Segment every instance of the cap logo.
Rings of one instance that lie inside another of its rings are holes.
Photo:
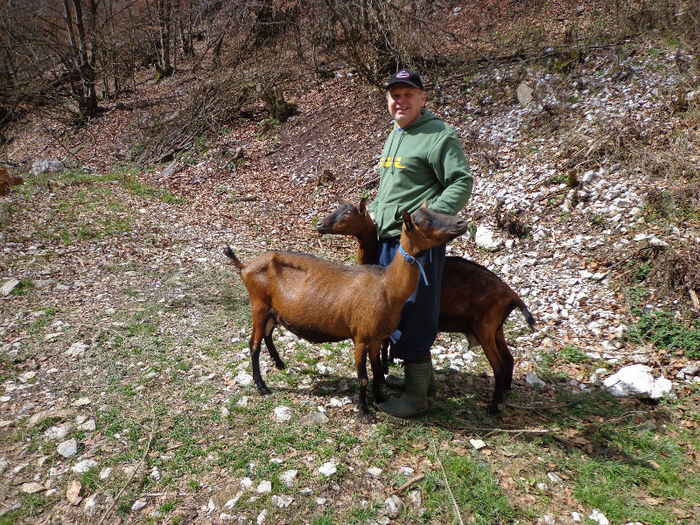
[[[406,71],[402,70],[397,73],[396,76],[397,79],[402,78],[400,79],[407,78],[411,75]]]

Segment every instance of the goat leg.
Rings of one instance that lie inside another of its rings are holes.
[[[258,337],[256,342],[252,336],[249,343],[251,363],[252,365],[253,379],[260,394],[267,395],[271,393],[270,389],[267,386],[262,378],[260,371],[259,359],[261,347],[261,339]]]
[[[280,356],[273,341],[272,336],[272,332],[264,337],[265,344],[267,348],[269,353],[272,358],[277,369],[281,370],[285,370],[285,365]]]
[[[367,404],[367,392],[368,378],[366,364],[368,350],[367,345],[360,343],[355,343],[355,353],[354,358],[359,388],[359,397],[358,401],[359,415],[361,422],[366,423],[371,423],[375,421],[375,418],[369,410]]]
[[[501,353],[497,345],[492,331],[489,330],[484,333],[475,334],[477,337],[493,370],[495,383],[492,400],[487,410],[493,415],[501,411],[503,401],[506,382],[506,377],[505,364]]]
[[[381,352],[381,356],[382,370],[383,374],[389,374],[389,358],[388,353],[389,343],[389,339],[382,340]]]
[[[495,338],[499,353],[503,362],[504,382],[504,390],[511,390],[514,365],[514,359],[506,343],[503,331],[503,325],[500,325],[496,333]]]
[[[379,403],[385,400],[381,387],[385,383],[384,374],[384,364],[381,359],[379,348],[372,347],[369,352],[369,357],[371,365],[373,377],[373,393],[375,402]]]

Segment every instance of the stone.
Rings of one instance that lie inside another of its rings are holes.
[[[261,525],[266,522],[265,521],[267,517],[268,512],[266,508],[264,510],[260,512],[256,519],[256,521],[257,525]]]
[[[136,500],[133,504],[131,508],[132,513],[133,512],[137,512],[143,509],[147,504],[145,501],[141,500]]]
[[[491,252],[497,251],[501,249],[503,245],[503,241],[495,236],[495,234],[493,230],[486,226],[478,226],[475,235],[475,242],[478,248]]]
[[[93,459],[88,459],[82,461],[78,463],[72,467],[72,471],[77,474],[83,474],[87,472],[91,469],[97,466],[97,461]]]
[[[615,396],[620,397],[634,397],[655,399],[659,399],[671,393],[672,389],[672,382],[662,376],[655,379],[652,374],[652,369],[645,365],[637,364],[624,367],[617,372],[603,381],[603,385]]]
[[[386,499],[384,503],[384,507],[387,514],[390,518],[396,518],[400,515],[403,510],[405,506],[402,500],[396,495],[392,495],[392,496]]]
[[[609,521],[601,511],[597,509],[593,509],[592,513],[590,514],[588,518],[593,521],[599,524],[600,525],[609,525]]]
[[[546,383],[536,375],[536,374],[532,372],[528,372],[526,375],[526,381],[528,384],[537,386],[542,387],[546,386]]]
[[[336,473],[337,471],[336,464],[332,461],[330,461],[323,464],[323,465],[318,468],[319,472],[325,476],[328,477]]]
[[[57,452],[62,456],[66,458],[73,456],[77,453],[78,445],[77,441],[73,437],[72,439],[65,441],[58,445]]]
[[[64,352],[64,356],[77,358],[83,356],[85,351],[88,347],[88,345],[82,342],[77,342],[72,344],[68,350]]]
[[[242,386],[250,386],[253,382],[253,377],[249,374],[241,370],[237,375],[234,380],[237,385]]]
[[[517,86],[516,92],[517,98],[522,107],[527,106],[533,99],[534,89],[527,84],[522,82]]]
[[[282,422],[287,422],[291,420],[292,416],[292,411],[290,407],[286,406],[279,406],[274,408],[274,416],[277,421]]]
[[[108,479],[111,474],[112,470],[113,470],[112,467],[106,467],[100,472],[99,477],[100,480],[104,480]]]
[[[70,431],[73,425],[67,424],[59,426],[53,426],[48,429],[44,433],[44,437],[49,440],[60,440],[66,437],[66,436]]]
[[[676,375],[676,378],[682,380],[690,380],[694,377],[700,375],[700,365],[695,364],[691,364],[681,369]]]
[[[287,486],[291,488],[295,484],[296,478],[298,474],[298,470],[291,469],[285,471],[279,475],[279,480]]]
[[[261,494],[271,492],[272,488],[271,482],[266,480],[263,480],[257,487],[257,492]]]
[[[371,467],[367,469],[367,473],[374,477],[379,477],[382,473],[383,472],[381,468],[375,467]]]
[[[91,517],[95,514],[97,507],[97,501],[98,495],[94,494],[88,498],[85,502],[83,509],[83,513],[87,516]]]
[[[9,296],[12,291],[20,284],[19,280],[12,278],[5,281],[0,288],[0,296]]]
[[[299,420],[301,424],[308,425],[323,425],[328,423],[329,419],[327,415],[321,412],[316,411],[308,413]]]
[[[294,500],[293,496],[285,495],[274,495],[271,499],[272,505],[279,508],[286,508],[290,506]]]
[[[58,160],[44,159],[46,160],[38,160],[33,163],[30,171],[30,175],[36,175],[45,173],[49,172],[50,173],[63,171],[65,167],[64,163]]]
[[[96,430],[96,424],[95,419],[90,419],[81,424],[77,427],[80,430],[87,431],[91,432]]]
[[[29,482],[21,485],[21,492],[28,494],[35,494],[46,489],[42,484],[35,482]]]
[[[479,450],[486,447],[486,446],[485,442],[479,439],[470,439],[470,442],[473,447],[477,450]]]

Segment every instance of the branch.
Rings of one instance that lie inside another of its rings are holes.
[[[109,515],[119,499],[133,479],[135,475],[140,469],[146,458],[150,450],[151,445],[155,432],[155,410],[152,405],[152,414],[151,431],[148,442],[143,455],[139,463],[132,473],[127,481],[117,495],[108,509],[103,514],[97,525],[101,525]]]
[[[460,524],[460,525],[464,525],[464,521],[462,519],[459,508],[455,499],[448,480],[445,470],[437,452],[436,446],[434,441],[431,437],[431,443],[433,451],[434,456],[441,470],[446,486],[455,510],[455,514]]]

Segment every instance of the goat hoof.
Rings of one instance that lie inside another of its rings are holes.
[[[359,417],[361,423],[366,424],[371,424],[376,422],[376,420],[375,416],[371,413],[367,411],[368,412],[360,412]]]
[[[503,404],[501,403],[491,403],[488,408],[488,412],[492,415],[496,415],[501,412],[503,408]]]
[[[271,394],[271,390],[265,385],[261,386],[258,386],[258,392],[262,395],[269,395]]]

